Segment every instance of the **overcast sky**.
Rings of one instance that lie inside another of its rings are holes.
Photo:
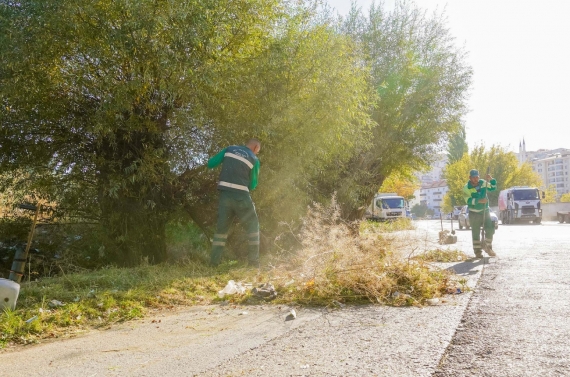
[[[467,58],[474,71],[473,82],[469,103],[470,113],[466,116],[467,140],[470,147],[483,143],[487,146],[498,144],[518,153],[519,142],[525,137],[527,151],[542,149],[570,148],[570,0],[415,0],[417,6],[430,10],[445,9],[451,34],[455,37],[459,46],[463,46],[469,54]],[[351,0],[326,0],[342,15],[348,13]],[[366,11],[373,0],[356,0],[357,5]],[[391,10],[395,0],[385,0],[384,4]]]

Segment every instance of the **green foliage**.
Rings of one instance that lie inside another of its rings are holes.
[[[242,71],[234,76],[239,84],[229,103],[231,116],[225,126],[230,133],[239,128],[243,133],[252,132],[262,139],[260,183],[253,196],[262,219],[263,231],[267,234],[276,235],[279,222],[298,221],[311,201],[327,202],[337,187],[334,180],[338,175],[339,170],[362,144],[366,142],[369,120],[370,98],[372,94],[367,82],[369,71],[367,66],[362,65],[353,42],[345,36],[336,32],[333,19],[319,18],[312,10],[301,7],[293,9],[270,41],[268,49],[256,59],[241,67]],[[325,186],[316,186],[315,182],[324,180],[330,183]],[[229,134],[227,140],[236,139]]]
[[[363,212],[362,203],[368,203],[378,188],[393,171],[417,171],[427,167],[448,137],[458,131],[462,117],[466,111],[465,102],[472,75],[471,68],[466,64],[464,52],[454,47],[453,40],[445,24],[444,15],[438,14],[428,17],[425,12],[409,3],[397,3],[395,10],[389,13],[384,10],[382,5],[372,6],[366,17],[355,9],[344,22],[343,30],[357,40],[367,62],[371,67],[371,83],[377,94],[376,105],[371,114],[373,123],[370,142],[362,146],[358,154],[346,167],[345,174],[339,184],[339,197],[349,218],[360,218]]]
[[[242,2],[210,0],[161,2],[151,1],[44,1],[28,0],[2,5],[0,17],[2,66],[0,99],[5,122],[10,125],[0,137],[0,144],[7,152],[0,161],[3,170],[15,172],[7,185],[17,186],[25,194],[34,192],[59,204],[67,217],[73,214],[97,220],[100,225],[109,259],[124,264],[136,264],[143,257],[158,263],[166,258],[164,227],[176,204],[173,198],[179,190],[173,170],[180,144],[172,140],[181,135],[192,135],[191,140],[203,145],[199,150],[207,150],[208,139],[201,135],[212,133],[208,114],[218,111],[220,93],[234,86],[229,71],[262,50],[263,37],[270,29],[280,10],[275,1],[265,0]],[[195,153],[189,163],[198,163],[199,154]]]
[[[258,136],[263,142],[261,186],[254,194],[267,233],[274,232],[279,221],[297,219],[311,199],[329,198],[334,186],[322,191],[313,184],[318,178],[335,176],[333,168],[351,157],[356,145],[366,143],[371,92],[366,80],[369,74],[351,39],[335,31],[334,19],[323,18],[310,6],[266,0],[244,2],[207,0],[161,2],[149,1],[45,1],[29,0],[0,7],[0,98],[3,121],[10,125],[0,136],[0,146],[7,152],[0,157],[0,166],[8,178],[0,182],[2,192],[17,187],[20,198],[30,195],[57,203],[58,216],[97,222],[107,260],[126,265],[138,264],[143,257],[158,263],[166,258],[165,226],[175,213],[183,209],[208,236],[215,218],[216,172],[206,172],[203,166],[207,158],[229,144],[240,144],[249,137]]]
[[[536,173],[532,171],[532,167],[528,164],[519,165],[517,158],[512,152],[508,152],[505,148],[493,145],[487,150],[483,144],[474,148],[469,154],[465,154],[461,159],[454,163],[447,165],[444,171],[444,176],[448,183],[450,201],[453,200],[460,205],[464,205],[465,201],[462,191],[469,178],[469,171],[472,169],[478,169],[480,174],[480,178],[484,179],[488,166],[490,169],[490,173],[497,181],[497,190],[488,193],[491,207],[498,205],[498,197],[500,190],[514,186],[526,186],[541,187],[541,179]]]
[[[410,211],[411,212],[418,217],[425,217],[426,213],[427,215],[428,208],[427,204],[415,204]]]
[[[570,202],[570,193],[566,193],[562,195],[561,194],[560,201],[561,202]]]
[[[554,203],[556,202],[557,194],[557,189],[555,184],[550,184],[544,192],[546,198],[542,199],[543,204],[544,203]]]
[[[442,15],[430,17],[412,5],[400,4],[391,14],[372,6],[369,17],[355,12],[340,25],[334,17],[321,13],[309,2],[202,0],[160,2],[152,1],[27,0],[0,5],[0,108],[3,123],[0,192],[23,198],[53,202],[55,219],[96,223],[97,248],[107,262],[132,266],[144,260],[157,263],[167,259],[167,225],[184,210],[208,239],[215,219],[217,171],[205,171],[205,160],[229,144],[240,144],[252,136],[262,139],[260,186],[253,194],[262,220],[263,239],[270,239],[280,232],[278,223],[298,221],[309,202],[327,202],[336,190],[346,218],[361,218],[363,207],[392,172],[403,174],[428,166],[435,151],[459,128],[471,75],[462,51],[455,49]]]
[[[6,152],[0,160],[3,170],[9,172],[1,190],[17,187],[21,197],[31,193],[57,203],[61,216],[96,220],[106,236],[105,245],[108,258],[121,264],[136,264],[142,256],[156,262],[166,259],[165,225],[178,207],[183,207],[206,233],[213,222],[216,172],[207,173],[200,168],[208,156],[231,143],[239,144],[252,135],[262,138],[264,148],[262,178],[265,182],[257,194],[268,226],[286,218],[297,218],[309,200],[313,177],[323,174],[323,167],[347,159],[357,142],[363,139],[367,125],[367,70],[359,62],[349,39],[335,32],[328,19],[317,20],[315,12],[304,6],[285,8],[270,0],[243,2],[226,1],[152,2],[29,1],[1,7],[2,68],[0,100],[4,118],[9,125],[0,136],[0,144]]]
[[[448,164],[458,162],[465,153],[468,153],[468,146],[466,140],[466,135],[465,126],[461,125],[460,129],[456,133],[452,134],[449,140],[447,148],[447,152]]]

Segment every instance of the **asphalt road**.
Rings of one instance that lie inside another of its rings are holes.
[[[543,225],[500,225],[494,239],[494,248],[499,257],[486,266],[454,337],[441,361],[435,376],[570,376],[570,224],[561,224],[546,221]]]
[[[161,376],[433,376],[570,376],[568,352],[570,348],[570,275],[568,271],[570,244],[570,224],[546,223],[538,226],[524,225],[499,226],[493,243],[499,258],[474,260],[456,264],[454,268],[469,281],[472,292],[449,296],[444,304],[422,308],[396,308],[377,306],[347,307],[333,310],[296,308],[298,318],[288,321],[289,307],[262,306],[248,307],[215,306],[194,308],[174,313],[158,313],[142,321],[134,321],[106,331],[96,331],[81,337],[0,352],[0,364],[7,375],[52,376]],[[436,243],[440,221],[417,221],[417,229],[399,236],[403,246],[411,239],[410,233],[419,241],[406,247],[419,251],[439,247]],[[456,231],[458,243],[450,246],[472,254],[469,230]]]

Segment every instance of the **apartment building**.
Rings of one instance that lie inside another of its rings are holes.
[[[444,195],[449,191],[446,180],[439,180],[426,185],[423,185],[419,191],[419,203],[427,205],[428,208],[434,210],[434,216],[439,217],[442,210],[443,202]]]
[[[556,154],[546,158],[541,159],[537,159],[530,161],[532,165],[533,170],[540,175],[545,185],[544,190],[551,185],[555,185],[557,193],[557,197],[559,197],[563,194],[570,192],[570,152],[563,154],[562,153]]]
[[[519,145],[518,159],[521,164],[527,162],[531,163],[533,170],[541,176],[544,186],[542,189],[546,189],[551,185],[555,185],[558,199],[563,194],[570,192],[570,149],[560,148],[552,150],[541,149],[537,151],[526,151],[526,147],[524,139]]]

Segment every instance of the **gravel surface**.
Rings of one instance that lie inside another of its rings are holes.
[[[494,245],[499,257],[486,267],[454,338],[440,364],[435,376],[570,376],[570,273],[568,269],[570,262],[570,224],[547,223],[540,226],[527,225],[501,226],[496,235]]]

